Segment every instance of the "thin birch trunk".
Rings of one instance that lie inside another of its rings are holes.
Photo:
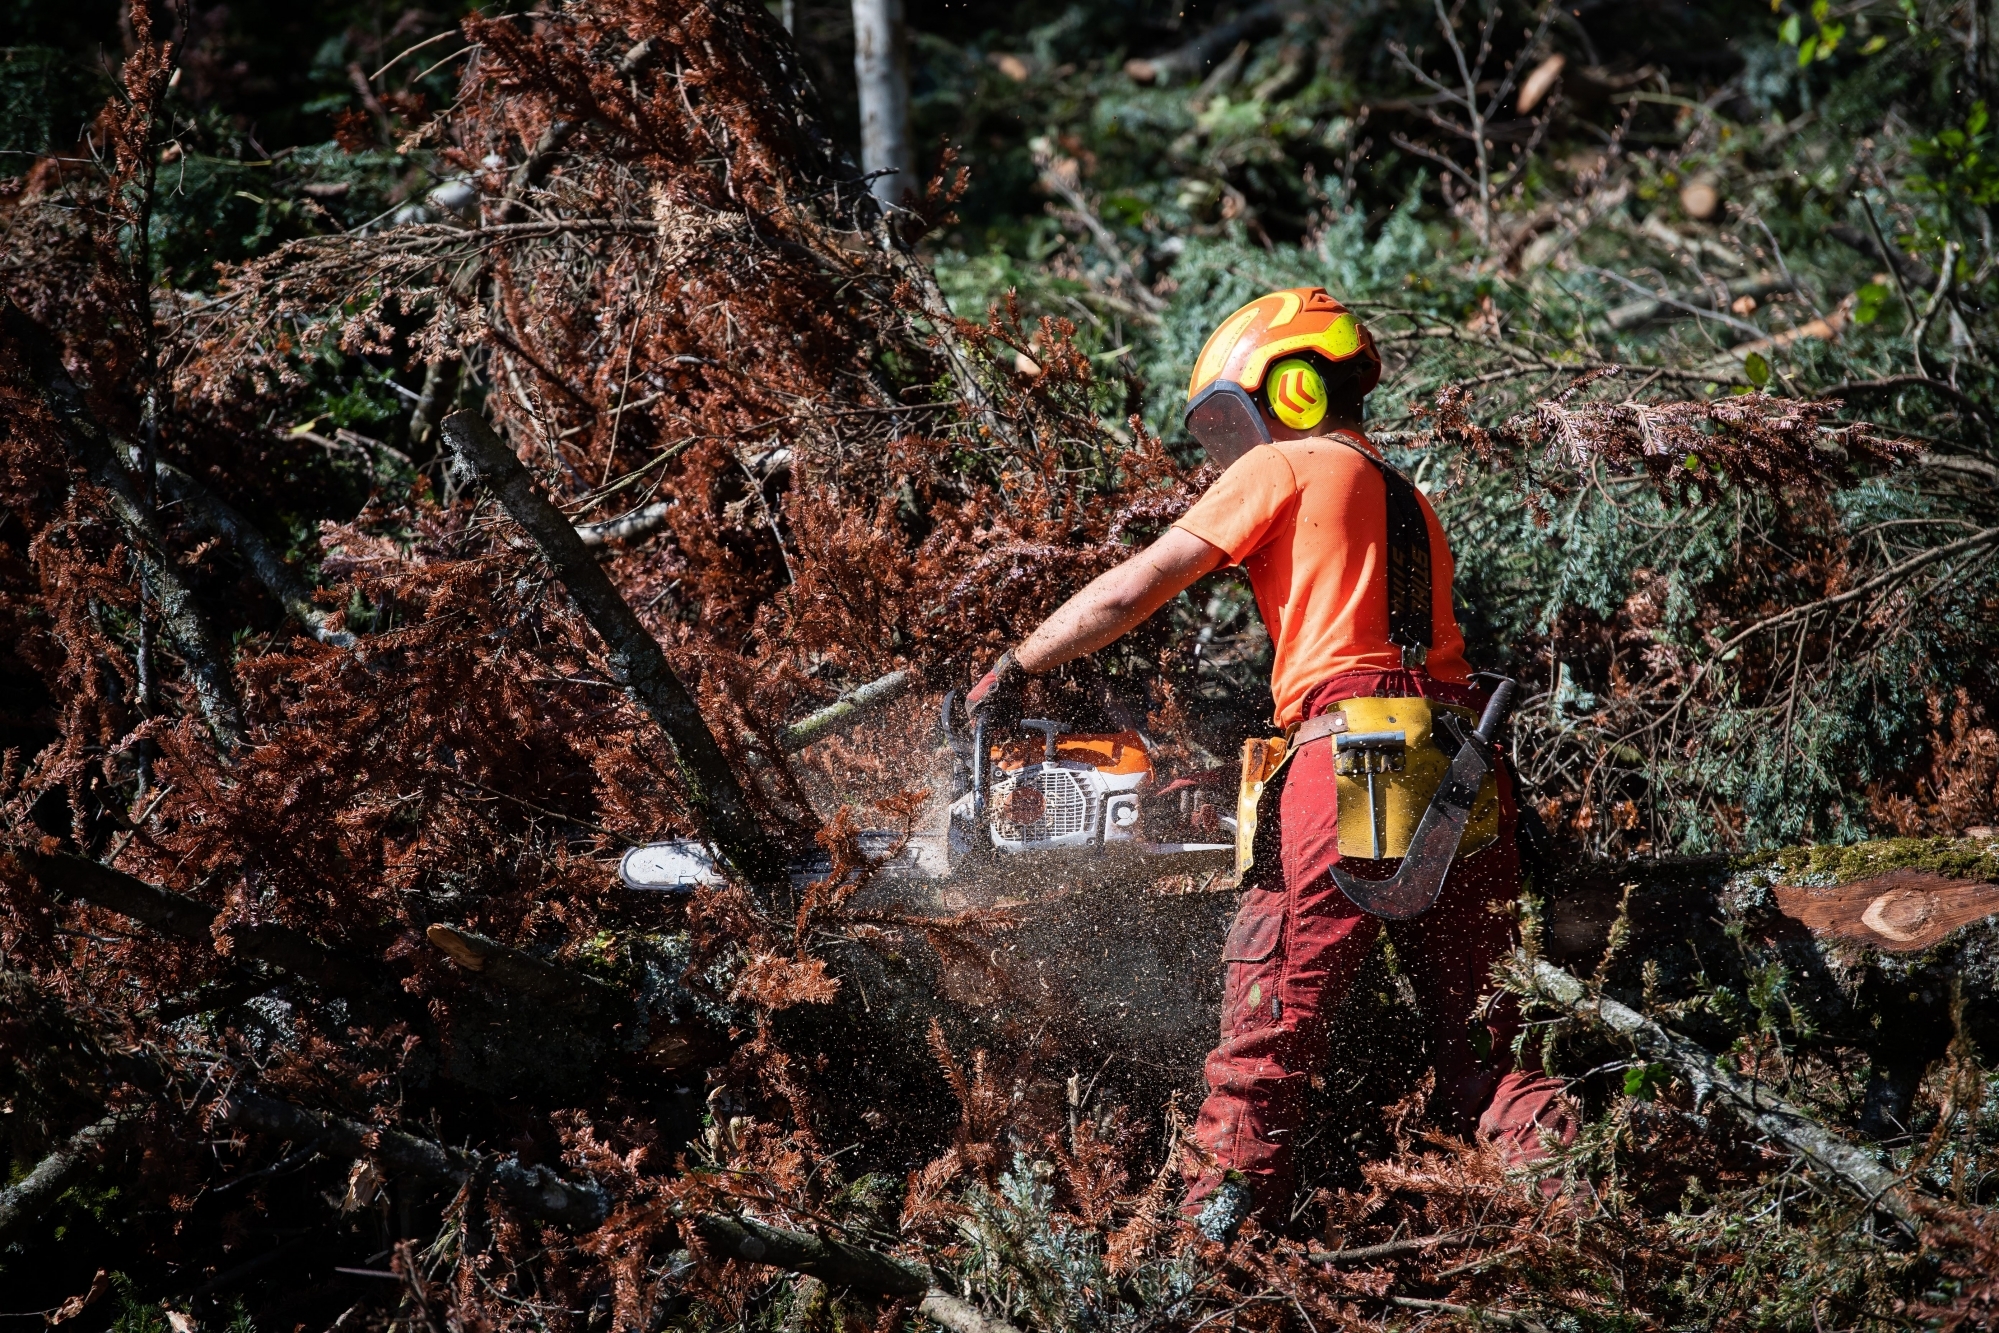
[[[853,0],[855,35],[855,59],[861,117],[863,171],[874,177],[870,186],[876,198],[893,206],[919,188],[914,173],[910,126],[904,0]]]

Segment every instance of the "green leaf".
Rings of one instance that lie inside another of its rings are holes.
[[[1843,39],[1846,31],[1845,25],[1840,23],[1823,24],[1820,32],[1817,59],[1822,61],[1830,58]]]
[[[1877,34],[1868,41],[1861,49],[1860,55],[1869,56],[1876,54],[1887,45],[1888,41],[1886,36]]]
[[[1801,26],[1799,16],[1792,13],[1780,27],[1778,35],[1783,44],[1795,46],[1799,43]]]
[[[1630,1068],[1625,1071],[1623,1086],[1625,1095],[1651,1102],[1672,1076],[1670,1069],[1662,1064],[1652,1063]]]
[[[1823,27],[1826,23],[1830,7],[1829,0],[1813,0],[1811,7],[1811,14],[1815,23]]]
[[[1974,137],[1982,133],[1989,123],[1989,114],[1987,104],[1981,100],[1974,104],[1967,121],[1965,129],[1968,134]]]
[[[1805,38],[1800,45],[1797,61],[1798,67],[1803,68],[1811,64],[1815,56],[1819,37],[1816,33]]]
[[[1745,356],[1744,367],[1746,377],[1759,389],[1765,387],[1771,379],[1771,368],[1767,360],[1760,354],[1752,351]]]
[[[1857,324],[1870,324],[1876,321],[1891,294],[1890,288],[1883,284],[1870,282],[1859,288],[1855,294],[1856,301],[1853,318]]]

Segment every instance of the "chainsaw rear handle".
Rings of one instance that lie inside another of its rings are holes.
[[[1510,678],[1500,678],[1487,703],[1474,734],[1482,746],[1489,750],[1494,744],[1502,727],[1512,711],[1518,690],[1517,682]]]

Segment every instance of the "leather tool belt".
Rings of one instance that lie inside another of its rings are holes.
[[[1258,827],[1275,828],[1278,776],[1293,755],[1312,743],[1332,743],[1336,748],[1335,761],[1339,849],[1342,859],[1375,860],[1405,856],[1417,826],[1447,774],[1454,749],[1448,737],[1436,735],[1435,715],[1449,711],[1470,726],[1478,720],[1470,709],[1421,697],[1389,698],[1360,697],[1341,701],[1328,711],[1291,729],[1284,737],[1252,738],[1245,743],[1237,811],[1236,884],[1243,885],[1255,863]],[[1460,858],[1482,849],[1497,838],[1499,818],[1496,780],[1489,775],[1481,786],[1457,850]]]

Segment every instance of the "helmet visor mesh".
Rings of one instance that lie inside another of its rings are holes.
[[[1270,443],[1272,438],[1254,399],[1239,384],[1224,380],[1211,385],[1190,404],[1185,417],[1185,424],[1190,434],[1205,448],[1228,454],[1239,454],[1262,444]]]

